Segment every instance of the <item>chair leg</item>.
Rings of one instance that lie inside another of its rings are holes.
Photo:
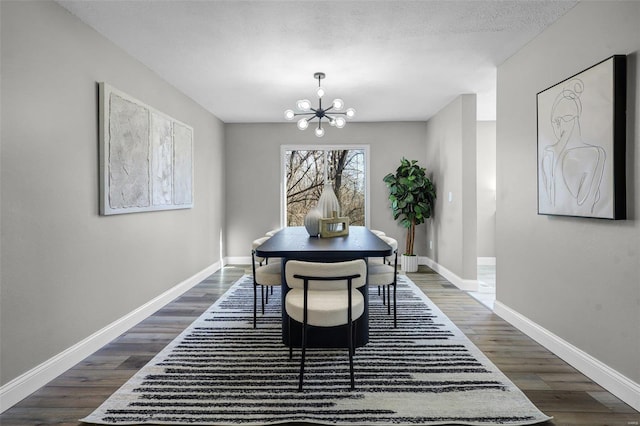
[[[301,347],[302,345],[301,356],[300,370],[299,379],[299,386],[298,390],[301,392],[303,389],[303,382],[304,374],[305,358],[306,354],[307,324],[305,323],[302,327],[302,338]]]
[[[393,287],[393,298],[394,318],[394,328],[397,328],[397,297],[396,292],[397,284],[394,284]]]
[[[382,288],[382,293],[383,305],[386,305],[387,303],[386,290],[385,286],[380,286],[377,288]]]
[[[262,310],[261,311],[263,316],[264,314],[265,299],[264,290],[264,286],[261,286],[261,302],[262,300],[261,306]]]
[[[354,356],[355,354],[355,342],[357,342],[358,338],[357,330],[355,322],[352,323],[353,335],[353,343],[352,352]]]
[[[390,285],[386,285],[388,286],[385,286],[387,294],[387,312],[389,316],[391,313],[391,300]]]
[[[354,369],[353,362],[353,357],[355,350],[354,346],[353,331],[353,324],[349,322],[349,330],[348,334],[349,344],[349,357],[350,379],[350,386],[351,390],[355,389]]]
[[[253,310],[253,328],[256,328],[257,314],[257,286],[255,282],[254,281],[253,288],[254,292],[254,296],[253,305],[254,303]]]
[[[293,345],[291,339],[291,319],[292,318],[288,317],[288,331],[287,336],[289,344],[289,360],[292,360],[293,354]]]

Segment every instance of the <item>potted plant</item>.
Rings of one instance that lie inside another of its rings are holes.
[[[406,245],[405,252],[402,256],[402,269],[408,272],[417,272],[417,257],[414,251],[415,226],[424,223],[426,219],[431,217],[436,196],[435,188],[432,182],[426,175],[426,169],[418,165],[416,160],[410,161],[403,157],[400,164],[395,173],[388,173],[383,179],[389,189],[389,198],[394,219],[399,220],[401,225],[407,229]]]

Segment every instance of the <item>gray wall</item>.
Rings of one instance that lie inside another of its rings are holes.
[[[1,255],[1,380],[3,384],[42,363],[219,260],[219,240],[223,223],[224,162],[223,127],[221,122],[53,2],[17,2],[1,1],[2,74]],[[98,140],[97,83],[104,81],[194,128],[195,192],[193,209],[100,217],[98,213]]]
[[[227,247],[226,257],[250,257],[250,245],[252,240],[261,236],[268,230],[280,226],[280,145],[336,145],[370,145],[370,227],[382,230],[398,240],[401,254],[405,240],[405,231],[393,219],[389,205],[387,189],[382,179],[387,173],[395,172],[403,156],[409,159],[416,159],[424,165],[425,124],[420,122],[401,123],[350,123],[343,129],[329,128],[323,138],[317,138],[310,129],[304,132],[297,129],[295,123],[271,124],[225,124],[227,175],[226,211],[227,219],[226,235]],[[419,255],[427,253],[423,226],[423,232],[417,231],[415,248]]]
[[[477,219],[478,224],[477,229],[477,257],[495,257],[495,226],[496,204],[496,121],[478,121],[477,126]]]
[[[476,239],[477,235],[476,176],[476,95],[460,95],[427,122],[427,138],[426,167],[432,174],[432,179],[437,191],[437,197],[434,218],[427,223],[428,240],[433,240],[433,249],[428,251],[428,257],[463,279],[475,280],[477,275]],[[452,197],[449,201],[449,192]]]
[[[640,47],[640,2],[580,2],[577,6],[498,68],[497,117],[497,205],[496,233],[497,271],[497,300],[634,381],[640,384],[640,223],[637,218],[640,211],[640,151],[638,144],[640,121],[638,54]],[[536,93],[612,55],[628,53],[627,158],[627,182],[628,220],[622,221],[554,217],[537,215],[536,132]]]
[[[471,121],[475,124],[475,100],[462,96],[426,123],[350,123],[344,130],[330,129],[322,140],[289,124],[223,124],[53,2],[1,2],[2,75],[1,242],[0,368],[2,384],[45,361],[213,263],[223,256],[248,256],[250,240],[279,224],[280,144],[368,144],[371,148],[371,224],[404,242],[404,232],[391,217],[382,176],[395,170],[401,156],[424,162],[439,190],[435,220],[417,231],[417,254],[427,255],[466,279],[476,256],[467,252],[476,233],[458,195],[466,206],[476,204],[463,168],[470,167]],[[637,52],[640,47],[640,2],[593,3],[583,1],[552,27],[498,69],[497,186],[496,252],[498,259],[498,300],[635,381],[640,382],[640,253],[638,146],[639,122]],[[545,217],[536,215],[536,166],[535,93],[615,53],[629,53],[628,221],[616,222]],[[194,209],[102,217],[98,215],[97,80],[107,82],[158,109],[195,127],[195,204]],[[228,216],[225,236],[227,253],[219,253],[225,212]],[[435,251],[427,251],[427,240],[433,238]],[[448,191],[455,193],[453,203],[447,201]]]

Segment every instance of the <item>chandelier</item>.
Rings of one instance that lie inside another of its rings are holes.
[[[301,130],[307,129],[311,120],[318,119],[318,125],[314,133],[318,137],[324,136],[325,131],[322,125],[322,118],[326,119],[330,125],[339,128],[343,128],[346,124],[346,118],[353,118],[355,114],[355,110],[351,108],[344,110],[344,104],[343,100],[338,98],[334,100],[328,108],[323,109],[322,104],[322,98],[325,94],[325,90],[321,85],[321,80],[325,78],[325,74],[321,72],[316,72],[313,78],[318,80],[318,87],[316,91],[318,98],[318,107],[313,109],[310,101],[306,99],[296,101],[297,112],[291,109],[287,109],[284,114],[286,120],[292,120],[297,116],[306,116],[299,119],[296,126]]]

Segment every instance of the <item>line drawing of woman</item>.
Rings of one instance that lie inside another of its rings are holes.
[[[582,212],[592,214],[600,198],[600,185],[603,178],[606,159],[606,151],[600,146],[583,142],[580,121],[582,110],[582,104],[580,98],[584,91],[584,82],[578,78],[569,81],[555,99],[550,112],[550,122],[556,139],[555,143],[544,147],[540,164],[544,188],[550,205],[554,208],[565,206],[570,208],[576,213]]]

